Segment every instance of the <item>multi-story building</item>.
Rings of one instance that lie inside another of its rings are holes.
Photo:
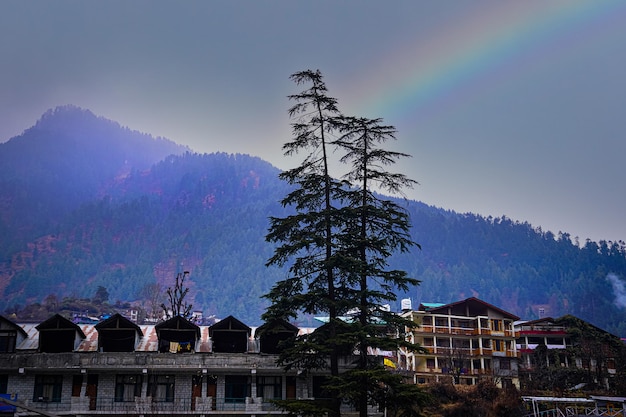
[[[417,383],[425,383],[448,380],[458,384],[475,384],[481,378],[490,378],[500,386],[514,385],[519,387],[518,372],[518,353],[515,341],[517,336],[513,324],[520,317],[473,297],[465,300],[447,304],[434,304],[422,303],[417,310],[405,309],[402,314],[414,322],[415,326],[407,331],[408,340],[424,347],[422,352],[399,351],[398,365],[399,369],[413,372]]]
[[[518,334],[517,348],[521,355],[520,364],[520,376],[525,388],[563,390],[593,387],[600,389],[615,389],[620,386],[622,390],[626,388],[626,384],[622,383],[623,375],[618,375],[618,369],[623,368],[619,362],[623,356],[624,346],[619,338],[576,317],[570,315],[555,319],[550,317],[516,323],[515,327]]]
[[[314,398],[324,375],[297,376],[296,370],[287,372],[276,365],[279,342],[299,332],[298,328],[288,323],[275,323],[271,332],[261,332],[262,326],[255,331],[232,316],[209,326],[198,326],[178,316],[155,325],[138,325],[118,314],[96,324],[78,325],[58,314],[39,324],[16,324],[0,315],[0,395],[19,404],[16,414],[28,415],[30,411],[75,416],[138,416],[164,414],[198,416],[212,414],[247,416],[259,414],[281,414],[269,400],[275,399]],[[7,406],[0,403],[0,412],[6,411]]]
[[[567,348],[572,346],[570,337],[565,326],[556,323],[554,319],[550,317],[521,322],[514,324],[518,334],[517,344],[517,348],[520,353],[520,369],[531,369],[534,365],[534,360],[533,355],[537,347],[544,346],[548,350],[558,349],[563,351]],[[545,365],[551,365],[570,366],[570,357],[567,355],[558,355],[554,356],[545,354]]]

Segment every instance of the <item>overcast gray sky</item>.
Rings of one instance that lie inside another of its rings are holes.
[[[260,157],[285,170],[295,162],[282,156],[281,145],[291,138],[286,96],[300,90],[288,80],[291,73],[306,69],[321,69],[328,87],[344,114],[380,118],[399,129],[393,148],[414,156],[396,168],[421,183],[407,197],[453,211],[508,217],[553,231],[594,240],[626,240],[624,169],[626,150],[626,1],[534,0],[516,1],[345,0],[191,1],[66,0],[44,1],[4,0],[0,1],[0,141],[6,141],[34,124],[47,109],[66,104],[74,104],[133,129],[171,139],[201,152],[245,153]]]

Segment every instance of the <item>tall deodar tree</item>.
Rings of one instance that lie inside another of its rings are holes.
[[[411,287],[419,284],[419,280],[409,277],[405,271],[389,268],[388,259],[396,252],[407,252],[413,247],[421,247],[411,239],[409,214],[394,200],[382,196],[380,192],[403,196],[403,190],[414,186],[417,182],[402,174],[390,172],[388,168],[409,154],[388,150],[382,147],[388,140],[395,140],[396,129],[392,126],[383,125],[381,119],[371,119],[359,117],[342,117],[337,127],[341,135],[334,143],[342,152],[341,161],[349,165],[348,173],[343,176],[351,185],[351,190],[345,196],[350,221],[346,224],[343,249],[346,255],[346,272],[352,276],[352,283],[358,297],[352,301],[356,307],[356,319],[353,326],[359,356],[357,370],[347,372],[343,379],[351,379],[356,390],[344,393],[344,397],[352,398],[362,417],[367,417],[367,406],[378,401],[385,391],[397,393],[404,388],[397,377],[392,379],[381,363],[372,360],[368,352],[375,350],[394,351],[401,345],[413,349],[419,348],[404,342],[398,332],[412,323],[382,307],[396,300],[396,290],[406,291]]]
[[[394,136],[395,128],[382,125],[378,119],[348,118],[339,113],[336,99],[329,96],[321,72],[306,70],[294,74],[290,77],[296,84],[307,86],[302,92],[288,97],[295,104],[288,110],[292,121],[293,140],[282,146],[286,156],[299,155],[301,161],[298,166],[279,175],[294,187],[281,202],[286,207],[291,207],[295,213],[282,218],[272,217],[266,240],[276,245],[274,254],[266,265],[288,266],[286,279],[277,282],[266,296],[271,303],[263,317],[265,321],[293,319],[303,313],[327,316],[328,322],[310,335],[297,338],[281,355],[279,361],[285,368],[297,368],[305,373],[315,369],[327,369],[330,375],[324,388],[329,398],[313,404],[296,400],[281,402],[282,406],[294,414],[339,416],[342,401],[348,401],[357,406],[363,416],[367,415],[368,405],[384,403],[393,397],[403,410],[410,410],[417,396],[411,397],[399,378],[388,372],[381,363],[372,361],[368,353],[373,348],[392,350],[403,343],[397,336],[397,330],[407,323],[382,306],[395,300],[395,290],[406,290],[420,281],[407,277],[406,272],[387,268],[387,259],[396,251],[407,251],[418,245],[410,239],[408,214],[391,200],[378,197],[372,189],[396,193],[415,182],[399,174],[388,173],[384,167],[407,155],[383,150],[380,145]],[[340,357],[353,357],[356,351],[359,357],[352,367],[339,369]],[[339,167],[342,161],[350,166],[346,176],[332,175],[331,167]]]
[[[289,96],[294,105],[288,110],[292,121],[293,140],[282,146],[285,156],[305,154],[300,166],[280,173],[280,178],[293,185],[294,189],[282,201],[282,205],[295,208],[295,214],[282,218],[270,218],[270,229],[266,239],[279,244],[267,265],[282,266],[289,262],[289,276],[275,285],[266,296],[272,303],[264,316],[264,320],[295,318],[300,312],[313,314],[324,312],[329,316],[329,339],[334,340],[337,336],[336,327],[341,308],[337,294],[338,281],[335,256],[337,243],[334,233],[342,224],[340,218],[341,210],[334,205],[343,191],[342,184],[330,175],[329,138],[335,127],[335,119],[340,116],[335,99],[327,95],[327,89],[320,71],[308,70],[292,74],[291,79],[298,85],[308,85],[301,93]],[[338,360],[339,351],[331,344],[313,349],[318,354],[314,356],[307,353],[310,349],[310,342],[303,342],[284,354],[281,360],[286,366],[296,366],[307,369],[323,366],[327,358],[330,362],[330,372],[334,377],[339,374]],[[339,403],[335,400],[328,412],[339,415]]]

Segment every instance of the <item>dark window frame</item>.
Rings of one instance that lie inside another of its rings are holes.
[[[17,340],[17,331],[13,330],[0,330],[0,353],[15,353]]]
[[[150,382],[148,388],[148,392],[149,392],[153,402],[174,402],[175,392],[175,375],[154,375],[150,378]]]
[[[257,388],[257,396],[266,399],[282,399],[282,376],[269,376],[257,376],[256,382]],[[266,393],[271,391],[271,396],[267,396]]]
[[[245,399],[251,395],[251,391],[250,378],[245,375],[226,375],[225,378],[225,399],[224,399],[226,403],[245,403]]]
[[[131,402],[135,401],[135,397],[141,397],[141,392],[143,380],[142,375],[136,374],[118,374],[116,377],[114,402]],[[134,394],[131,397],[130,393]]]
[[[36,375],[34,388],[33,399],[34,402],[61,402],[62,396],[62,391],[63,377],[60,375]]]

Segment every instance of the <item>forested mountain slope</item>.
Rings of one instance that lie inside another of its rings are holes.
[[[190,150],[171,141],[127,129],[112,121],[98,117],[89,111],[73,106],[63,106],[46,112],[35,125],[20,135],[0,144],[0,233],[0,246],[3,255],[6,250],[17,250],[16,244],[24,244],[26,240],[38,237],[63,216],[81,204],[105,194],[108,187],[113,186],[134,169],[146,169],[169,154],[181,154]]]
[[[80,109],[68,107],[49,112],[34,127],[0,147],[0,310],[43,300],[47,295],[91,297],[100,285],[108,290],[111,302],[145,299],[147,287],[156,282],[169,287],[178,271],[189,270],[190,301],[205,313],[224,317],[231,314],[250,325],[258,324],[266,302],[260,298],[285,272],[264,266],[274,249],[265,240],[269,217],[286,214],[279,201],[287,193],[287,186],[278,179],[279,170],[262,160],[248,155],[194,154],[166,139],[157,139],[132,131]],[[398,298],[410,297],[415,307],[418,302],[450,302],[473,295],[527,319],[536,318],[540,307],[550,316],[572,314],[618,335],[626,335],[626,294],[622,294],[626,269],[626,258],[623,243],[587,241],[576,245],[566,233],[553,234],[507,218],[486,218],[472,214],[461,214],[411,201],[402,202],[411,214],[414,238],[423,248],[391,259],[395,267],[405,269],[423,284]]]

